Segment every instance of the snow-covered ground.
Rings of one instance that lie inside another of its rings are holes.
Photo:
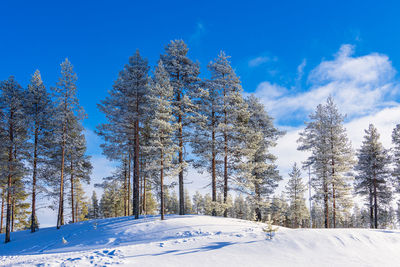
[[[100,265],[155,266],[309,266],[400,266],[400,231],[356,229],[289,229],[280,227],[274,238],[269,241],[262,229],[266,225],[253,222],[227,218],[189,215],[185,216],[167,216],[165,221],[160,221],[158,217],[148,217],[136,220],[130,217],[125,217],[88,221],[64,226],[59,230],[52,228],[45,228],[34,234],[24,231],[12,233],[12,242],[0,245],[0,265],[13,266],[21,265],[28,266],[89,266]],[[3,233],[0,240],[4,239]],[[63,237],[67,242],[63,243]]]

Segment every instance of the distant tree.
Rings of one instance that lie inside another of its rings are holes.
[[[285,188],[286,190],[286,194],[288,198],[290,204],[289,209],[290,219],[292,223],[292,226],[296,228],[302,225],[302,220],[308,219],[309,215],[308,209],[307,209],[305,201],[304,194],[307,189],[302,180],[300,169],[298,168],[296,163],[292,166],[292,170],[289,174],[289,180]]]
[[[100,217],[100,211],[99,204],[96,192],[94,191],[93,191],[91,199],[91,205],[89,210],[89,214],[88,215],[89,219],[96,219]]]
[[[199,193],[201,192],[196,191],[196,192],[193,196],[192,201],[193,199],[193,209],[196,214],[204,214],[204,201],[203,196]]]

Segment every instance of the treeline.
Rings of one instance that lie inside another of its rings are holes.
[[[5,232],[5,242],[10,242],[10,232],[30,228],[31,232],[35,232],[39,226],[36,215],[38,195],[49,197],[54,202],[49,206],[57,210],[57,228],[64,224],[66,213],[65,208],[69,205],[71,222],[80,221],[85,215],[87,206],[82,187],[82,182],[89,183],[89,176],[92,169],[90,159],[86,154],[86,143],[84,135],[84,129],[81,123],[85,115],[76,96],[76,85],[77,77],[70,62],[66,59],[61,65],[61,73],[57,84],[48,91],[44,84],[40,73],[37,69],[32,77],[28,86],[24,88],[11,76],[6,80],[0,82],[0,173],[1,207],[0,232]]]

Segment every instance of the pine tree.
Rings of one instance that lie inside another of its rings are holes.
[[[120,182],[116,179],[109,180],[105,180],[101,185],[97,185],[104,189],[103,194],[100,201],[100,214],[102,218],[106,218],[124,216],[123,197],[122,193],[123,189]]]
[[[378,223],[380,215],[383,211],[385,206],[389,206],[392,199],[392,193],[389,184],[389,180],[391,172],[389,168],[391,161],[389,154],[389,151],[384,148],[379,140],[380,136],[373,124],[370,124],[367,130],[366,129],[363,143],[357,154],[358,158],[358,163],[355,168],[358,172],[355,182],[355,188],[357,193],[362,196],[365,196],[369,207],[370,214],[370,228],[378,228]]]
[[[136,219],[139,219],[140,201],[140,161],[140,135],[141,127],[146,117],[145,111],[146,95],[148,91],[149,83],[148,73],[149,69],[147,60],[142,58],[138,50],[135,54],[129,58],[129,62],[120,73],[118,78],[109,94],[111,94],[99,105],[99,109],[107,116],[108,123],[98,126],[98,134],[102,136],[108,144],[103,145],[103,151],[111,158],[117,157],[116,155],[124,155],[128,160],[128,169],[130,169],[131,158],[133,158],[133,213]],[[119,153],[123,151],[126,153]]]
[[[303,221],[309,217],[309,213],[306,206],[305,201],[304,194],[307,189],[302,180],[301,175],[300,169],[298,168],[296,163],[292,166],[292,170],[289,174],[290,178],[285,188],[286,190],[286,194],[288,198],[290,205],[289,209],[290,211],[290,219],[294,228],[301,226]]]
[[[229,187],[228,183],[233,173],[237,160],[243,156],[240,148],[244,141],[245,136],[242,131],[246,128],[249,115],[246,104],[242,96],[242,89],[239,79],[232,68],[228,57],[221,51],[216,60],[210,63],[208,67],[211,73],[211,79],[208,85],[217,93],[221,94],[221,99],[217,105],[220,105],[220,114],[221,118],[215,130],[218,134],[216,141],[218,145],[214,150],[219,150],[223,161],[222,173],[223,173],[223,187],[224,204],[227,200]],[[227,211],[226,209],[223,216],[227,217]]]
[[[91,205],[89,211],[89,216],[87,216],[91,219],[96,219],[100,217],[100,215],[99,204],[97,196],[96,191],[93,191],[91,199]]]
[[[69,124],[68,131],[69,141],[66,148],[66,161],[68,162],[66,170],[70,177],[70,195],[71,211],[72,223],[76,222],[78,217],[75,212],[76,208],[75,198],[74,197],[75,185],[78,185],[82,182],[89,184],[90,180],[90,174],[92,170],[92,165],[90,161],[90,157],[86,155],[86,141],[84,133],[83,135],[84,128],[76,121],[71,121]]]
[[[199,97],[199,85],[200,79],[198,78],[199,72],[199,65],[193,62],[187,57],[188,49],[185,43],[181,40],[176,40],[170,42],[165,48],[165,54],[160,56],[165,68],[165,69],[169,75],[174,97],[173,102],[174,109],[173,112],[177,123],[176,138],[175,142],[178,146],[178,157],[179,177],[178,181],[179,185],[179,214],[184,216],[184,171],[187,166],[184,155],[185,149],[185,145],[190,136],[189,126],[193,123],[193,119],[196,115],[196,107],[194,104],[193,100]]]
[[[264,199],[269,197],[273,193],[275,188],[278,186],[278,182],[282,179],[275,164],[276,158],[269,150],[276,145],[276,141],[283,133],[275,128],[272,120],[265,111],[265,107],[255,96],[251,95],[246,100],[249,113],[249,118],[247,123],[244,127],[244,131],[241,132],[245,138],[241,148],[238,150],[242,151],[239,155],[242,162],[238,165],[239,173],[236,181],[239,190],[250,196],[250,200],[253,204],[255,208],[256,220],[260,222],[262,218],[261,211],[262,206],[266,203]]]
[[[392,133],[392,142],[394,146],[393,151],[393,163],[394,167],[392,175],[394,179],[394,185],[397,192],[400,193],[400,124],[397,124]]]
[[[31,216],[31,233],[35,232],[38,227],[38,223],[36,220],[36,206],[37,184],[39,176],[42,172],[43,168],[46,168],[46,164],[48,155],[46,147],[46,143],[50,141],[49,138],[52,132],[54,125],[50,119],[53,115],[54,108],[49,95],[44,85],[39,71],[36,70],[28,86],[25,113],[29,118],[30,134],[32,141],[32,150],[30,160],[32,167],[32,186],[31,209],[32,209]]]
[[[24,175],[25,171],[23,160],[25,159],[24,154],[27,148],[27,123],[24,111],[23,103],[25,98],[24,93],[20,85],[15,80],[12,76],[7,80],[3,81],[0,84],[1,95],[0,96],[1,118],[0,124],[1,130],[1,141],[0,168],[2,172],[2,177],[6,177],[6,201],[7,205],[6,210],[6,228],[5,241],[6,243],[10,241],[10,234],[12,226],[12,215],[17,194],[22,194],[23,186],[19,186]]]
[[[153,118],[150,123],[151,133],[150,145],[148,148],[153,154],[157,154],[158,156],[153,162],[149,163],[148,168],[159,172],[160,196],[160,209],[161,219],[164,220],[164,176],[168,176],[168,172],[174,171],[173,161],[173,157],[177,150],[177,148],[173,143],[172,137],[175,129],[174,118],[172,112],[172,107],[173,89],[170,84],[168,74],[164,69],[162,61],[159,61],[157,68],[155,70],[153,80],[148,97],[150,108],[153,112]]]
[[[193,196],[192,201],[193,199],[193,208],[195,213],[198,214],[204,214],[204,199],[200,192],[196,191],[196,192]]]
[[[185,214],[192,214],[193,212],[193,208],[191,199],[189,194],[185,189]]]
[[[66,59],[61,65],[61,76],[58,81],[57,86],[52,88],[56,103],[55,115],[56,127],[54,134],[54,142],[56,147],[53,156],[53,162],[56,166],[60,166],[59,172],[60,178],[57,182],[59,188],[58,190],[59,200],[57,222],[57,230],[64,224],[64,195],[65,179],[66,159],[67,145],[68,147],[70,139],[69,136],[72,122],[82,120],[85,116],[83,109],[82,109],[76,96],[77,87],[76,86],[77,77],[69,60]]]
[[[329,211],[332,210],[332,217],[333,227],[336,228],[336,221],[339,212],[345,208],[350,200],[350,188],[349,183],[350,177],[349,173],[354,163],[351,144],[347,137],[346,131],[343,125],[344,117],[339,112],[331,97],[329,97],[325,105],[318,105],[315,113],[310,115],[311,121],[307,123],[304,131],[300,133],[300,137],[297,141],[300,143],[299,150],[311,151],[312,155],[305,161],[305,166],[312,166],[314,177],[312,181],[314,189],[316,193],[315,198],[318,200],[322,199],[323,203],[325,218],[325,228],[329,228],[330,224],[330,220]],[[332,205],[331,209],[329,206],[330,202]]]

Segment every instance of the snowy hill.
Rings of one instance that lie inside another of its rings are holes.
[[[34,234],[24,231],[13,233],[11,244],[0,243],[0,265],[82,266],[117,264],[129,266],[285,266],[400,266],[400,231],[356,229],[295,229],[280,228],[272,241],[268,240],[262,229],[266,225],[253,222],[227,218],[188,215],[186,216],[167,216],[165,221],[160,221],[158,217],[148,217],[137,220],[127,217],[96,220],[63,226],[59,231],[54,228],[45,228]],[[4,240],[4,233],[0,237]]]

